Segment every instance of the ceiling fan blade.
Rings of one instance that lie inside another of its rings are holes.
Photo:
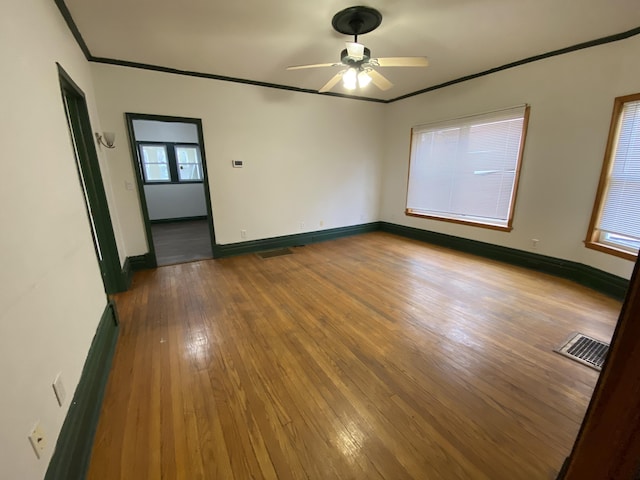
[[[426,57],[388,57],[384,58],[375,59],[380,67],[427,67],[429,63]]]
[[[391,82],[378,72],[372,69],[365,72],[370,76],[372,81],[376,86],[382,90],[386,90],[390,89],[393,85]]]
[[[319,93],[323,93],[328,91],[332,89],[340,80],[346,70],[343,70],[332,77],[319,91]]]
[[[334,63],[336,62],[332,63],[314,64],[304,65],[290,66],[285,69],[288,70],[295,70],[312,68],[327,67],[342,65],[339,63]]]
[[[346,42],[346,47],[348,56],[355,60],[362,60],[364,57],[364,45],[359,43],[351,42]]]

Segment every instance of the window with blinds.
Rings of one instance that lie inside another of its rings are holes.
[[[616,98],[601,177],[591,222],[586,242],[587,246],[609,252],[630,259],[636,259],[640,245],[640,94]]]
[[[529,107],[525,105],[499,111],[442,122],[414,127],[412,131],[412,138],[406,211],[410,215],[485,226],[502,230],[510,230],[526,129]]]

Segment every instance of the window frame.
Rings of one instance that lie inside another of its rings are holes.
[[[601,173],[595,198],[586,238],[584,243],[587,248],[609,254],[628,260],[634,261],[638,258],[638,254],[601,239],[603,232],[598,226],[600,222],[608,189],[609,181],[609,176],[614,164],[614,156],[618,141],[621,123],[623,108],[626,103],[640,101],[640,93],[615,97]]]
[[[517,162],[516,168],[514,174],[513,192],[510,204],[509,213],[507,220],[506,225],[502,225],[474,220],[468,220],[415,212],[407,206],[409,197],[409,184],[411,176],[411,167],[413,151],[413,136],[415,127],[411,127],[410,138],[409,165],[407,176],[407,185],[405,203],[405,215],[420,218],[477,227],[506,232],[513,231],[513,220],[517,197],[524,150],[526,142],[530,111],[530,105],[524,104],[523,122],[520,143],[518,151]],[[433,122],[434,124],[439,123],[451,122],[457,120],[462,121],[470,117],[484,115],[492,112],[483,113],[470,115],[456,119],[441,121],[443,122]],[[502,110],[511,110],[509,108]]]
[[[169,147],[166,143],[162,142],[148,142],[137,142],[138,149],[139,155],[140,166],[143,178],[145,184],[164,184],[171,183],[171,165],[170,158]],[[147,174],[145,166],[143,150],[144,146],[164,147],[166,153],[167,163],[167,168],[169,172],[169,180],[150,180],[147,178]]]
[[[175,156],[175,166],[177,175],[178,183],[202,183],[204,175],[202,164],[202,155],[198,144],[181,142],[173,143],[173,152]],[[177,148],[194,148],[196,151],[199,159],[199,163],[187,163],[182,165],[198,165],[201,178],[200,180],[180,180],[180,163],[178,159]]]
[[[169,142],[147,141],[136,141],[140,169],[144,185],[190,184],[203,183],[204,175],[204,168],[202,165],[202,152],[198,143],[184,142]],[[170,180],[148,180],[146,174],[144,166],[142,148],[145,146],[164,146],[167,153],[167,157]],[[176,147],[192,147],[199,151],[201,180],[180,180],[178,169],[178,162],[176,152]]]

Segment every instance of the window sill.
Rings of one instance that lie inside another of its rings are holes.
[[[407,209],[405,211],[405,215],[415,217],[441,221],[452,223],[465,225],[472,226],[494,230],[505,232],[509,232],[513,230],[513,227],[510,225],[504,226],[486,223],[475,221],[458,219],[429,215],[421,213],[417,213]]]
[[[637,258],[637,254],[632,253],[628,251],[606,244],[599,243],[590,241],[585,241],[585,247],[591,249],[604,253],[610,254],[621,258],[635,262]]]

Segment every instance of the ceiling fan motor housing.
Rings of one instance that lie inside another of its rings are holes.
[[[357,68],[366,63],[370,61],[371,55],[370,49],[364,46],[364,51],[362,59],[355,59],[349,56],[347,49],[343,49],[340,56],[340,59],[342,63],[351,67]]]

